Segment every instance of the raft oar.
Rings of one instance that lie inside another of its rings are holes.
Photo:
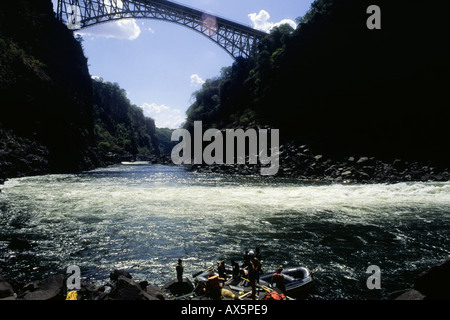
[[[175,300],[180,300],[186,298],[195,296],[195,292],[191,292],[191,293],[184,295],[176,297],[171,299],[172,301]]]
[[[193,278],[194,278],[206,271],[214,267],[212,266],[209,267],[195,274],[193,274]]]
[[[240,292],[241,291],[245,291],[245,288],[232,285],[229,285],[230,289]]]
[[[214,266],[211,266],[201,271],[194,274],[193,273],[193,278],[197,277],[197,276],[206,271],[212,268],[214,268]],[[219,263],[219,264],[224,261],[225,261],[225,259],[223,260],[217,263]]]
[[[252,294],[251,290],[250,292],[246,293],[241,296],[239,296],[239,298],[240,300]]]

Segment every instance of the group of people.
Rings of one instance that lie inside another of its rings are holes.
[[[232,272],[232,278],[235,279],[241,278],[249,282],[251,289],[251,298],[255,300],[257,290],[256,288],[259,284],[261,272],[262,274],[262,257],[259,247],[254,251],[246,251],[243,257],[243,263],[241,267],[235,260],[231,260]],[[224,284],[226,281],[226,271],[225,260],[218,263],[218,272],[217,276],[212,270],[209,274],[205,289],[204,287],[204,293],[214,299],[219,299],[223,294],[223,289],[221,283]],[[277,289],[284,293],[286,289],[283,275],[281,274],[283,267],[279,266],[273,276],[272,275],[271,285],[275,285]],[[178,281],[182,281],[183,270],[182,261],[180,258],[176,268]]]

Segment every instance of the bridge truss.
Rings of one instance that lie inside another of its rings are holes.
[[[189,28],[205,36],[227,51],[234,58],[242,57],[248,58],[257,52],[258,44],[267,34],[263,32],[220,17],[216,17],[198,10],[180,4],[165,0],[58,0],[57,17],[72,30],[79,30],[102,23],[117,20],[130,18],[141,19],[139,18],[162,20],[178,24]]]

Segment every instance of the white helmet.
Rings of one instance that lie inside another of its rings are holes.
[[[247,254],[250,256],[254,256],[254,252],[252,251],[251,251]]]

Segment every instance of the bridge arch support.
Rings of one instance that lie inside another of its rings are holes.
[[[78,30],[99,24],[111,21],[130,18],[139,19],[152,19],[161,20],[178,24],[191,29],[203,35],[211,40],[228,52],[234,58],[243,57],[247,58],[253,55],[257,52],[258,44],[267,34],[263,32],[220,17],[216,17],[196,9],[166,0],[58,0],[57,15],[60,21],[66,24],[69,29]]]

